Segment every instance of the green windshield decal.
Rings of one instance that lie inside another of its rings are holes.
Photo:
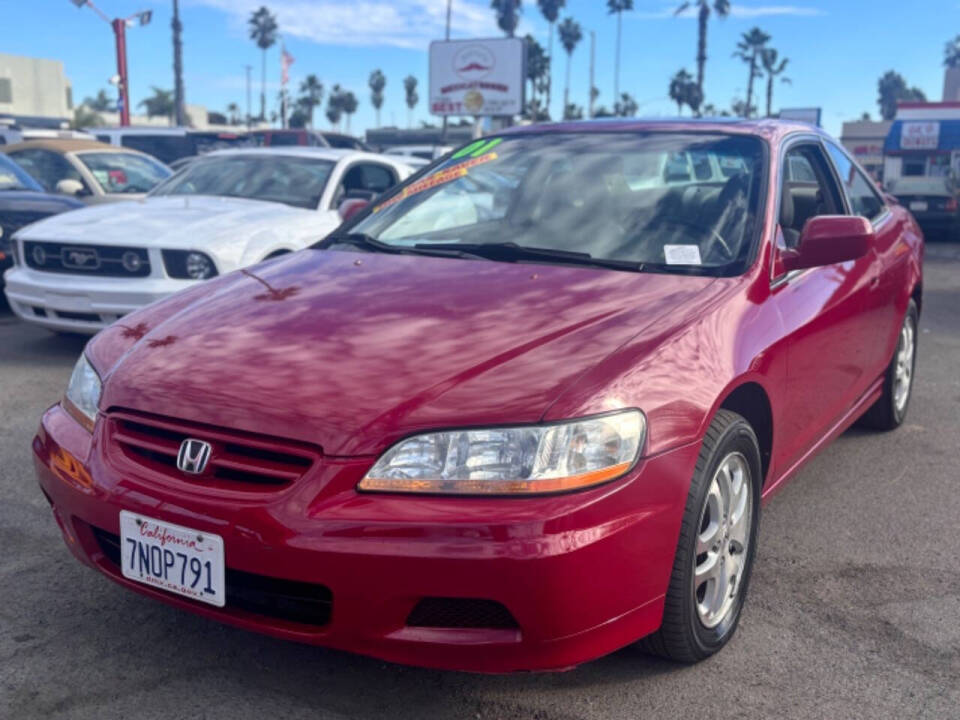
[[[488,152],[498,145],[502,142],[502,138],[496,138],[492,139],[480,139],[466,146],[453,155],[450,159],[455,160],[467,156],[476,158]]]

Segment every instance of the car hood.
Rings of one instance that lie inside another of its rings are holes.
[[[105,379],[101,408],[124,408],[319,444],[328,455],[373,455],[405,435],[430,428],[536,422],[561,392],[591,367],[651,323],[659,322],[658,333],[669,333],[672,318],[711,284],[711,278],[611,271],[571,266],[511,264],[474,260],[307,250],[202,285],[131,315],[100,334],[87,352]]]
[[[226,236],[235,241],[238,236],[247,236],[262,229],[276,230],[279,224],[288,225],[316,221],[319,213],[282,204],[234,198],[201,196],[161,196],[126,202],[97,204],[76,212],[52,217],[35,224],[23,232],[23,238],[31,240],[55,239],[62,242],[96,243],[100,245],[130,245],[133,238],[138,245],[166,247],[197,247]]]
[[[28,190],[7,190],[0,193],[0,212],[6,211],[11,212],[46,212],[52,214],[85,207],[82,202],[74,198],[63,195],[56,195]]]

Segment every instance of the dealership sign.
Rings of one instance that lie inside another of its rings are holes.
[[[937,149],[939,144],[940,123],[936,121],[920,121],[916,122],[904,122],[901,129],[901,150],[918,150]]]
[[[430,63],[430,112],[435,115],[506,116],[523,113],[526,69],[526,42],[519,38],[489,39],[433,42],[430,47],[429,59]]]

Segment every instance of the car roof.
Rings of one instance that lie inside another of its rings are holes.
[[[23,149],[42,149],[65,153],[69,152],[92,151],[122,152],[137,153],[137,151],[93,140],[69,139],[59,139],[52,138],[31,140],[4,146],[4,152],[11,152]]]
[[[727,117],[713,118],[609,118],[536,124],[505,129],[500,135],[514,135],[561,132],[596,133],[625,131],[676,132],[706,132],[710,131],[762,136],[770,140],[781,138],[793,133],[804,132],[829,137],[823,130],[812,125],[800,122],[776,119],[750,119]]]
[[[125,127],[107,127],[89,128],[85,131],[92,134],[98,134],[115,133],[123,135],[153,135],[186,136],[188,128],[168,127],[135,127],[127,126]]]
[[[203,157],[233,155],[279,155],[318,158],[336,162],[348,157],[355,157],[383,158],[383,156],[373,153],[349,149],[303,146],[281,146],[277,147],[233,148],[214,150]],[[394,162],[395,158],[386,158]]]

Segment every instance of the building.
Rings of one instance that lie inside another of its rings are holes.
[[[884,181],[905,177],[952,177],[960,180],[960,102],[921,103],[917,102],[899,103],[897,113],[884,142]]]
[[[0,115],[6,116],[23,125],[34,126],[48,126],[53,123],[69,122],[73,115],[72,88],[67,78],[61,61],[19,56],[0,53]]]
[[[892,125],[892,121],[877,121],[862,120],[843,123],[840,140],[842,144],[871,175],[880,182],[883,178],[884,155],[883,151],[886,139]]]

